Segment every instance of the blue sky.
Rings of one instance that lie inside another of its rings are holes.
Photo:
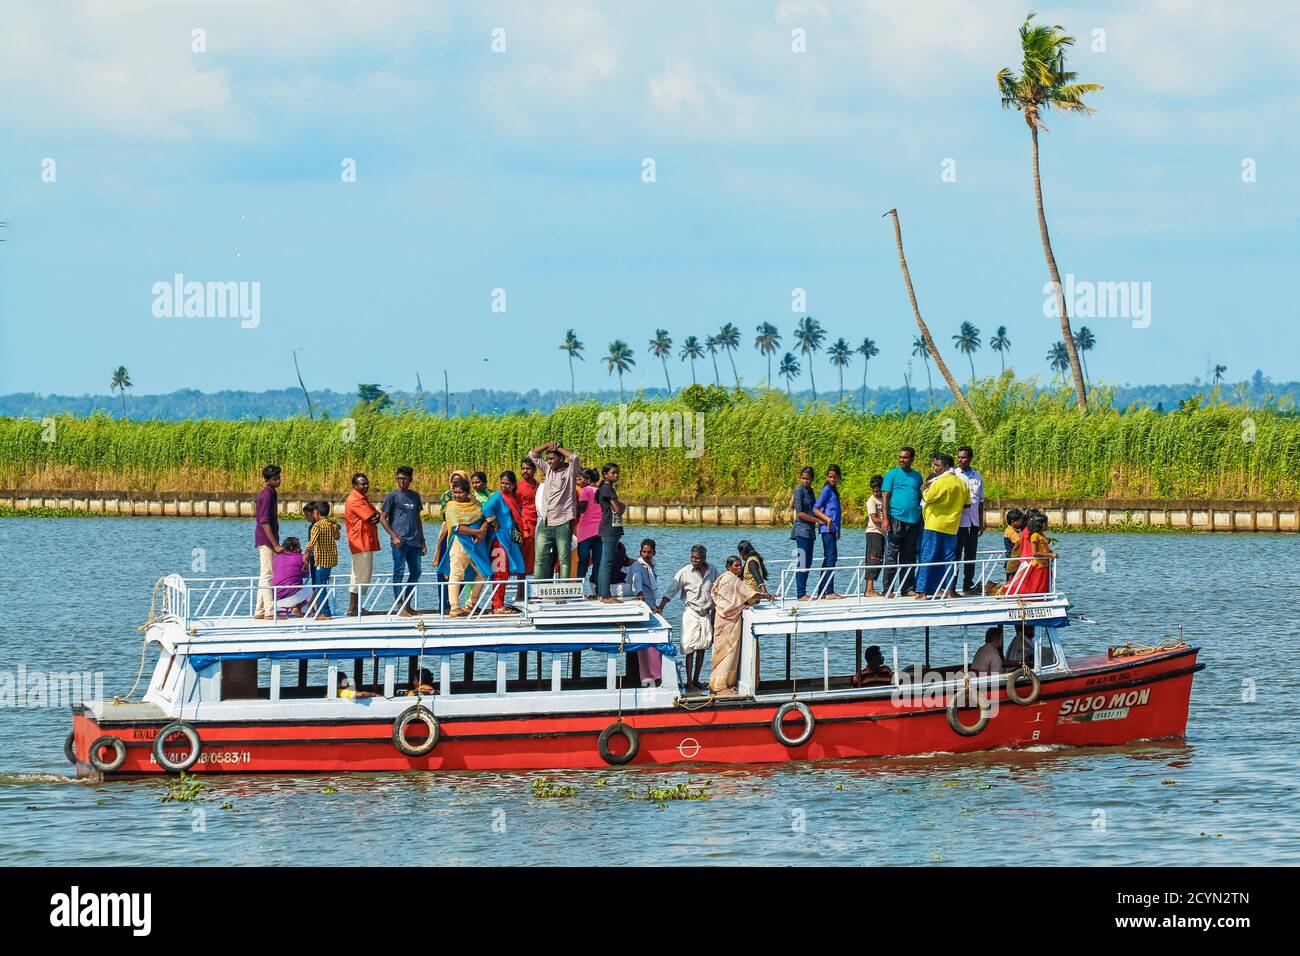
[[[558,344],[571,326],[587,346],[579,388],[613,385],[598,357],[619,337],[638,353],[628,385],[662,384],[662,370],[645,349],[655,328],[702,338],[730,320],[744,332],[739,372],[752,385],[766,372],[751,344],[757,323],[775,323],[792,349],[791,289],[806,289],[807,309],[834,338],[877,341],[871,381],[899,387],[915,332],[884,210],[898,207],[921,310],[941,344],[968,320],[984,332],[1007,325],[1016,371],[1048,378],[1044,355],[1060,331],[1043,310],[1046,274],[1032,205],[1028,132],[1019,114],[1002,111],[992,79],[999,66],[1015,66],[1023,2],[583,3],[253,2],[125,3],[7,3],[0,32],[0,81],[9,94],[0,127],[0,392],[105,392],[113,367],[127,365],[138,392],[290,386],[297,347],[309,387],[439,385],[447,367],[452,389],[566,387],[568,370]],[[1071,62],[1083,80],[1104,83],[1091,117],[1049,115],[1041,149],[1045,198],[1059,267],[1082,281],[1151,283],[1149,326],[1118,316],[1084,320],[1099,342],[1087,359],[1093,378],[1120,383],[1187,381],[1221,362],[1233,381],[1260,368],[1274,379],[1296,379],[1300,306],[1288,288],[1297,261],[1297,85],[1300,13],[1292,4],[1157,3],[1047,5],[1039,14],[1079,38]],[[259,282],[262,309],[256,329],[230,319],[155,317],[153,285],[179,273],[196,282]],[[977,374],[995,373],[998,357],[986,348],[974,356]],[[824,354],[815,359],[819,389],[835,381]],[[673,386],[690,382],[688,366],[672,360]],[[505,289],[506,312],[492,312],[493,289]],[[643,159],[654,159],[656,182],[642,182]],[[356,160],[356,183],[340,178],[347,158]],[[504,30],[505,52],[492,52],[495,29]],[[806,52],[792,51],[795,29],[804,31]],[[1254,160],[1255,182],[1243,182],[1243,161]],[[947,349],[954,371],[968,363]]]

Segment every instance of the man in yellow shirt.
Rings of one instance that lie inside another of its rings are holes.
[[[923,529],[918,558],[921,566],[918,570],[917,599],[937,596],[956,598],[956,579],[950,575],[956,556],[957,538],[963,509],[970,503],[970,490],[965,478],[954,470],[954,458],[941,452],[932,457],[932,472],[922,487]],[[946,575],[950,576],[945,594],[937,594]]]

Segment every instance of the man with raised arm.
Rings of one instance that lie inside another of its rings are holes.
[[[557,559],[561,578],[569,578],[571,573],[572,530],[569,523],[577,518],[576,478],[580,465],[577,454],[562,447],[555,441],[537,447],[530,451],[529,458],[542,473],[544,487],[536,502],[537,513],[535,579],[547,579],[553,577]]]

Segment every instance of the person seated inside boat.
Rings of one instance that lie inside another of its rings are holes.
[[[1034,663],[1035,647],[1034,626],[1016,623],[1015,634],[1005,654],[1004,669],[1019,668],[1024,663],[1032,667]],[[1041,648],[1041,664],[1045,666],[1054,663],[1054,655],[1050,642],[1044,641]]]
[[[272,582],[274,589],[276,610],[280,614],[304,617],[311,597],[311,590],[304,586],[306,571],[306,559],[303,553],[300,540],[292,536],[284,539],[281,551],[272,557]]]
[[[851,684],[855,687],[877,686],[891,683],[893,679],[893,670],[885,664],[883,654],[879,646],[873,645],[866,648],[863,655],[865,666],[851,678]]]
[[[1002,626],[994,626],[987,629],[985,643],[976,651],[970,667],[972,672],[982,674],[1000,673],[1004,668],[1004,660],[1002,652],[1004,635]]]
[[[376,695],[372,692],[355,689],[350,678],[341,672],[337,676],[337,697],[345,699],[359,699],[375,697]]]
[[[1005,667],[1018,667],[1023,663],[1033,664],[1034,652],[1034,629],[1032,625],[1025,626],[1017,622],[1014,626],[1014,634],[1004,654]]]
[[[417,696],[417,691],[419,695],[434,694],[436,689],[432,672],[427,668],[421,668],[419,674],[419,683],[417,689],[408,689],[404,695],[410,697]]]

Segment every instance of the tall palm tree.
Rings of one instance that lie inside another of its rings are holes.
[[[632,350],[623,340],[616,340],[609,345],[609,353],[601,360],[606,364],[608,372],[612,375],[616,370],[618,375],[620,394],[620,402],[624,401],[624,395],[622,377],[624,372],[628,371],[635,363]]]
[[[798,321],[793,338],[799,344],[801,352],[808,357],[810,380],[814,402],[816,398],[815,378],[813,371],[813,356],[821,347],[826,334],[816,319],[806,315]]]
[[[791,398],[790,382],[799,375],[801,370],[797,358],[791,353],[786,353],[779,364],[778,371],[778,375],[786,380],[787,394]]]
[[[1215,364],[1213,371],[1213,384],[1217,385],[1222,383],[1227,369],[1227,365]]]
[[[991,339],[989,344],[993,350],[999,353],[1001,364],[1001,371],[1005,372],[1005,353],[1009,351],[1011,343],[1005,326],[999,326],[995,334]]]
[[[915,336],[912,345],[912,355],[922,357],[925,363],[927,375],[927,408],[932,408],[933,404],[932,385],[932,380],[929,362],[930,351],[924,339],[919,336]]]
[[[720,344],[716,336],[711,335],[706,337],[705,347],[712,358],[713,366],[715,370],[715,383],[720,386],[720,376],[716,359],[716,355]]]
[[[1095,336],[1088,327],[1082,325],[1074,335],[1074,345],[1082,361],[1085,381],[1089,381],[1090,377],[1086,361],[1086,353],[1092,350],[1096,342]]]
[[[1049,366],[1055,373],[1063,373],[1070,368],[1069,354],[1063,341],[1058,341],[1052,345],[1047,354]]]
[[[839,337],[828,349],[828,354],[831,364],[839,370],[839,402],[843,403],[843,370],[851,363],[854,350],[845,339]]]
[[[673,395],[666,362],[666,356],[671,354],[672,342],[667,330],[657,329],[654,337],[650,342],[649,352],[660,358],[663,366],[669,397]]]
[[[704,350],[697,337],[692,335],[687,337],[683,342],[681,351],[679,354],[681,359],[690,361],[690,365],[692,378],[692,383],[696,385],[696,378],[694,370],[694,364],[696,360],[702,358],[704,354]]]
[[[576,388],[574,376],[574,369],[572,363],[575,357],[579,360],[585,360],[581,353],[585,347],[583,343],[578,340],[573,329],[569,329],[566,334],[565,339],[560,348],[568,354],[568,361],[571,378],[571,394],[576,400]]]
[[[970,322],[964,320],[960,327],[959,333],[953,336],[953,340],[958,350],[966,354],[970,363],[971,375],[970,382],[974,382],[973,353],[981,347],[980,330]]]
[[[726,323],[719,331],[716,337],[718,345],[726,350],[733,369],[733,373],[737,389],[740,384],[732,353],[734,349],[739,348],[741,335],[740,330],[733,323]]]
[[[871,338],[864,338],[861,344],[857,347],[856,352],[864,356],[864,366],[861,407],[865,411],[866,400],[865,395],[869,360],[879,354],[879,349]]]
[[[892,218],[901,269],[913,314],[930,357],[934,359],[935,363],[953,394],[959,406],[967,416],[977,434],[984,435],[984,429],[975,411],[952,376],[936,347],[929,330],[920,313],[905,256],[899,219],[896,209],[892,209],[884,215]]]
[[[1049,272],[1055,293],[1062,336],[1062,347],[1067,351],[1078,406],[1082,412],[1087,410],[1086,384],[1079,356],[1074,344],[1062,283],[1052,248],[1044,210],[1040,177],[1038,133],[1046,130],[1040,115],[1054,107],[1064,112],[1089,114],[1095,111],[1084,103],[1085,95],[1103,89],[1100,84],[1074,82],[1077,74],[1065,69],[1065,50],[1074,44],[1074,38],[1064,34],[1062,26],[1033,26],[1034,13],[1030,13],[1019,30],[1023,60],[1019,76],[1007,67],[998,71],[996,78],[1003,108],[1021,110],[1031,133],[1032,178],[1040,235]]]
[[[129,373],[125,366],[119,366],[113,373],[110,386],[110,393],[115,390],[119,392],[122,410],[122,418],[126,419],[125,400],[125,390],[134,386],[129,377]]]
[[[778,329],[770,323],[765,322],[756,327],[757,335],[754,342],[755,348],[767,357],[767,384],[770,389],[772,383],[771,372],[771,356],[776,353],[781,342],[781,337]]]

